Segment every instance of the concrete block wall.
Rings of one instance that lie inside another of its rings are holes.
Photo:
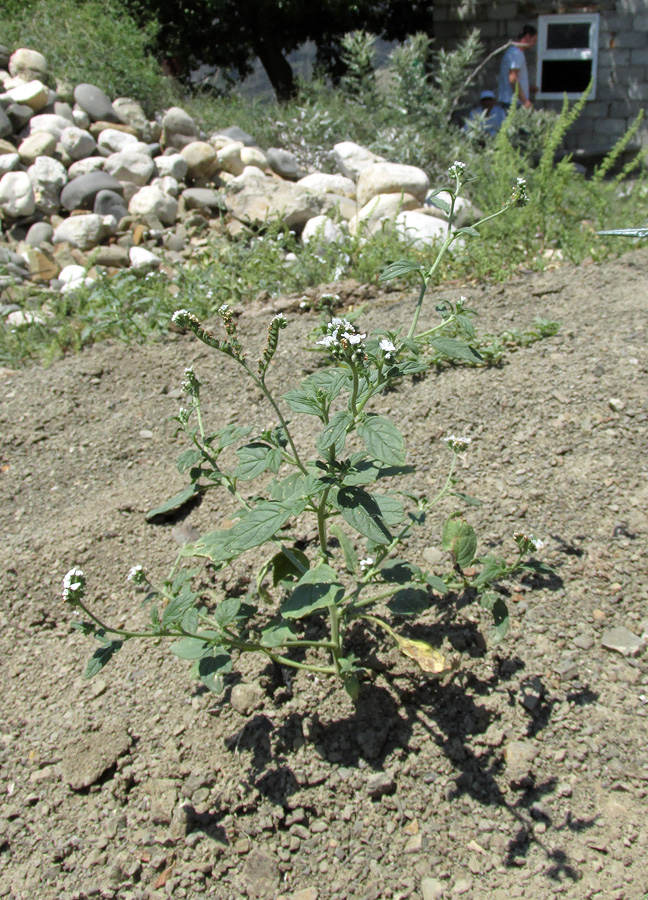
[[[473,29],[478,27],[487,53],[495,50],[517,35],[521,26],[526,23],[537,25],[538,14],[592,12],[600,13],[596,99],[587,102],[583,112],[566,137],[567,149],[580,149],[590,152],[606,152],[623,135],[636,116],[648,103],[648,0],[601,0],[598,4],[587,6],[556,0],[539,4],[524,2],[474,0],[470,3],[460,3],[455,0],[434,0],[434,15],[436,46],[450,49]],[[501,56],[497,57],[481,72],[471,100],[477,101],[480,91],[486,88],[496,90]],[[536,60],[535,51],[528,51],[527,60],[531,82],[535,82]],[[634,147],[648,145],[648,121],[634,141]],[[560,110],[561,102],[537,100],[537,108]]]

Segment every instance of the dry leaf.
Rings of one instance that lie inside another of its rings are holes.
[[[430,674],[441,675],[452,671],[452,667],[441,653],[425,642],[408,639],[393,633],[392,634],[401,653],[415,661],[422,671]]]

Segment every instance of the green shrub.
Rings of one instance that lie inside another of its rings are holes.
[[[176,93],[175,83],[162,75],[159,63],[149,54],[155,32],[153,25],[140,29],[119,1],[108,4],[93,0],[55,0],[24,0],[20,3],[3,4],[0,10],[0,32],[9,48],[28,47],[44,54],[48,62],[49,70],[55,80],[71,86],[84,82],[92,83],[103,89],[111,99],[126,96],[138,99],[150,117],[157,110],[172,103]]]

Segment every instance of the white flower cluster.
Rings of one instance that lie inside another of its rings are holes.
[[[359,560],[359,564],[361,571],[365,571],[371,567],[374,563],[374,559],[368,556],[367,558]]]
[[[230,308],[228,304],[224,303],[219,307],[218,312],[220,315],[224,315],[228,312]]]
[[[197,396],[200,385],[200,383],[194,371],[193,366],[189,366],[184,369],[185,380],[181,384],[181,388],[184,393],[194,396]]]
[[[472,439],[468,437],[460,437],[453,435],[449,435],[444,438],[446,444],[453,452],[458,453],[465,452],[472,441]]]
[[[171,321],[177,324],[181,324],[193,315],[188,310],[184,309],[179,309],[174,312],[171,318]]]
[[[146,584],[147,579],[146,578],[142,565],[135,565],[130,569],[126,580],[131,583],[136,587],[140,587]]]
[[[391,360],[393,355],[396,351],[396,347],[390,340],[386,339],[382,339],[379,344],[380,349],[384,352],[384,358],[387,360]]]
[[[281,321],[286,319],[285,315],[281,312],[280,312],[273,317],[273,321]]]
[[[64,601],[73,605],[77,605],[83,598],[85,590],[86,579],[82,571],[78,568],[71,568],[64,577],[63,583],[62,596]]]
[[[542,549],[545,545],[543,541],[532,533],[518,532],[514,532],[514,539],[520,548],[521,552],[527,552],[531,550],[538,551]]]
[[[465,173],[466,166],[464,162],[459,161],[455,161],[452,166],[449,167],[448,171],[448,175],[452,178],[462,179]]]
[[[513,189],[511,197],[511,202],[521,206],[525,204],[530,200],[527,190],[527,183],[525,178],[517,177],[516,184]]]
[[[338,356],[345,356],[360,362],[364,358],[364,346],[363,342],[366,338],[366,333],[359,333],[352,324],[346,319],[335,317],[327,324],[327,333],[318,343]]]

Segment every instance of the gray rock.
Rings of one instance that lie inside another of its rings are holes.
[[[6,107],[5,111],[14,131],[17,133],[21,131],[26,127],[30,120],[34,115],[34,111],[29,105],[13,102]]]
[[[61,193],[61,204],[66,210],[79,209],[88,209],[93,206],[97,194],[102,190],[109,190],[123,195],[123,189],[118,180],[106,172],[100,171],[95,171],[70,180]]]
[[[78,160],[70,165],[68,172],[69,179],[71,180],[90,173],[103,170],[104,160],[102,156],[93,156]]]
[[[132,246],[129,251],[129,257],[132,269],[139,273],[143,274],[154,271],[160,267],[161,260],[158,256],[145,248],[137,246]]]
[[[306,173],[299,164],[297,158],[292,152],[279,148],[269,148],[266,152],[266,157],[269,165],[274,172],[284,178],[291,180],[296,180],[304,176]]]
[[[188,188],[183,191],[181,195],[185,204],[185,208],[189,210],[194,209],[220,209],[223,205],[223,200],[222,196],[218,191],[207,188]]]
[[[67,103],[57,99],[54,104],[54,113],[59,116],[66,119],[70,125],[74,125],[75,123],[72,107]]]
[[[601,639],[601,643],[604,648],[618,652],[625,656],[637,657],[646,646],[643,640],[623,626],[618,626],[604,633]]]
[[[7,216],[11,218],[19,218],[31,216],[34,212],[36,207],[33,188],[27,172],[9,172],[0,179],[0,209]]]
[[[147,141],[151,140],[151,127],[141,106],[137,101],[131,98],[117,98],[112,103],[113,108],[119,119],[122,124],[128,125],[136,130],[140,138]]]
[[[63,117],[53,114],[41,113],[32,117],[30,121],[30,134],[34,134],[44,132],[52,135],[59,141],[63,130],[70,126],[70,122]]]
[[[117,244],[110,244],[112,245],[98,246],[92,255],[92,264],[99,266],[103,266],[113,268],[124,268],[130,266],[130,260],[128,251],[123,247]]]
[[[27,81],[34,79],[43,79],[47,74],[47,64],[45,56],[37,51],[25,48],[19,48],[11,56],[9,60],[9,72],[14,78],[17,77]]]
[[[128,149],[129,145],[138,143],[136,136],[124,131],[110,128],[106,128],[99,134],[98,141],[99,148],[103,150],[107,149],[111,153],[118,153]]]
[[[161,177],[169,176],[174,178],[179,182],[183,180],[187,174],[188,170],[188,163],[181,154],[175,152],[170,154],[166,154],[154,157],[154,162]]]
[[[504,751],[504,757],[509,771],[510,777],[518,779],[528,774],[538,754],[539,750],[534,744],[529,741],[511,741],[506,744]]]
[[[105,725],[99,731],[86,735],[77,735],[63,752],[61,763],[63,778],[73,790],[82,790],[88,788],[97,781],[110,769],[115,766],[119,758],[129,750],[131,743],[131,737],[123,726],[115,725],[111,728]]]
[[[59,210],[61,192],[68,179],[67,171],[60,161],[46,157],[38,157],[34,163],[27,171],[32,184],[37,209],[48,215],[55,213]]]
[[[195,139],[199,132],[198,127],[191,116],[179,107],[172,107],[165,114],[162,120],[163,138],[163,143],[168,147],[173,147],[180,149]]]
[[[129,203],[129,211],[130,215],[143,216],[152,215],[157,216],[164,225],[170,225],[175,222],[178,206],[177,201],[172,197],[166,194],[156,186],[148,185],[140,189],[131,199]]]
[[[38,132],[29,136],[22,141],[18,147],[18,153],[23,163],[30,166],[40,156],[49,156],[53,154],[55,150],[57,142],[57,138],[53,135],[47,132]]]
[[[153,824],[159,824],[170,825],[172,820],[175,807],[178,797],[179,786],[177,781],[169,778],[151,778],[144,787],[144,792],[150,796],[150,817]]]
[[[25,241],[30,247],[39,248],[43,242],[51,242],[54,231],[53,227],[49,223],[43,222],[37,222],[30,227],[25,239]]]
[[[77,86],[74,91],[74,98],[76,102],[92,121],[99,121],[115,123],[119,123],[119,118],[115,111],[109,98],[100,88],[91,84],[84,83]]]
[[[71,125],[63,129],[60,136],[60,144],[71,159],[76,161],[90,157],[97,151],[97,144],[94,138],[89,132],[74,125]]]
[[[230,702],[233,708],[242,715],[247,715],[258,708],[263,704],[264,696],[262,688],[257,683],[240,683],[233,686],[230,697]]]
[[[437,879],[432,877],[424,877],[421,882],[421,888],[422,900],[442,900],[445,890],[444,883]]]
[[[118,222],[128,214],[128,208],[122,196],[114,191],[108,190],[100,190],[95,197],[93,212],[98,215],[105,216],[113,216]]]
[[[12,134],[14,129],[12,123],[9,118],[7,114],[2,106],[0,106],[0,138],[8,136]]]
[[[126,149],[121,152],[113,153],[105,159],[104,170],[120,182],[129,182],[139,187],[146,185],[155,173],[155,164],[150,157],[141,153],[135,153]]]
[[[170,842],[174,843],[185,838],[189,834],[192,829],[194,821],[194,813],[192,807],[186,803],[181,803],[175,808],[167,834],[167,838]]]
[[[265,900],[277,896],[281,875],[277,860],[268,853],[255,847],[247,857],[243,866],[241,874],[241,885],[247,897]]]
[[[115,220],[108,216],[104,217],[91,213],[83,215],[76,215],[64,220],[56,228],[53,237],[53,242],[58,243],[65,242],[82,250],[87,250],[93,248],[105,237],[112,233],[116,228]]]
[[[257,141],[248,133],[237,126],[231,126],[219,132],[219,134],[230,138],[233,141],[238,141],[242,143],[246,146],[254,147],[258,145]]]
[[[366,782],[367,790],[372,799],[378,799],[385,795],[393,793],[396,787],[396,783],[392,777],[386,773],[381,772],[370,775]]]
[[[20,165],[20,156],[16,153],[7,153],[0,155],[0,178],[9,172],[13,171]]]
[[[319,203],[316,197],[288,182],[268,178],[254,180],[251,184],[232,182],[227,188],[225,199],[228,210],[237,218],[246,224],[261,226],[269,220],[279,219],[289,228],[302,226],[311,218],[320,213]]]

